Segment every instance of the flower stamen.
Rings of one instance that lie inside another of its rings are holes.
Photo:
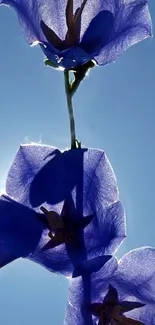
[[[55,242],[60,242],[68,244],[70,244],[72,243],[74,239],[74,235],[73,232],[67,229],[65,229],[63,221],[59,214],[54,211],[49,211],[44,207],[43,206],[40,208],[45,215],[46,215],[50,228],[48,235],[54,243]]]
[[[44,207],[43,206],[40,208],[42,212],[46,215],[47,219],[48,222],[51,229],[52,230],[54,230],[59,229],[64,227],[63,221],[60,216],[59,214],[54,211],[49,211]]]
[[[82,12],[84,8],[87,1],[88,0],[84,0],[81,5],[76,11],[74,15],[73,12],[73,0],[68,0],[66,8],[66,22],[68,29],[67,33],[66,34],[65,41],[68,45],[69,46],[73,46],[77,44],[79,40],[80,36],[81,26],[81,18]]]
[[[86,4],[87,0],[84,0],[80,8],[78,8],[74,16],[74,23],[75,25],[80,18],[81,20],[81,15],[84,8]]]
[[[69,30],[72,26],[73,22],[73,0],[68,0],[66,8],[66,23]]]
[[[140,308],[145,306],[145,305],[139,302],[121,301],[119,301],[118,296],[117,290],[111,285],[109,285],[109,290],[105,297],[103,301],[103,303],[93,303],[90,307],[91,313],[94,315],[99,317],[99,324],[102,325],[108,324],[109,325],[113,325],[117,323],[119,325],[146,325],[142,322],[134,319],[129,318],[124,315],[124,313],[132,310],[136,308]]]
[[[44,21],[41,20],[40,24],[42,31],[46,38],[48,42],[55,46],[56,48],[60,50],[64,50],[69,47],[71,47],[78,44],[79,38],[80,38],[81,24],[81,15],[87,1],[88,0],[84,0],[81,5],[76,11],[74,15],[73,10],[73,0],[68,0],[66,8],[66,18],[67,32],[64,40],[61,40],[58,35],[54,32],[54,30],[47,26]]]

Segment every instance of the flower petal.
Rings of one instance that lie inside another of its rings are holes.
[[[17,259],[17,256],[12,253],[11,248],[10,246],[10,249],[6,247],[8,246],[6,245],[0,241],[0,268],[1,268]]]
[[[4,266],[15,259],[21,257],[26,257],[34,251],[41,237],[43,229],[45,229],[44,225],[38,218],[36,213],[32,210],[12,200],[6,196],[1,196],[0,199],[0,266]]]
[[[78,277],[83,275],[90,274],[94,272],[97,272],[103,265],[109,261],[112,257],[111,255],[105,255],[103,256],[97,257],[94,259],[89,260],[81,263],[77,265],[73,273],[72,278]]]
[[[94,217],[85,234],[85,242],[87,246],[88,251],[90,251],[90,257],[93,258],[93,257],[105,254],[113,254],[121,243],[125,237],[125,223],[124,210],[121,203],[117,202],[112,205],[104,210],[103,206],[101,205],[99,201],[94,201],[94,205],[92,213],[95,217]],[[94,194],[94,200],[96,199]]]
[[[17,12],[20,23],[27,40],[30,44],[36,41],[47,41],[41,29],[40,24],[42,20],[50,28],[62,39],[64,39],[67,30],[65,12],[66,4],[66,0],[58,0],[56,1],[46,0],[46,3],[41,0],[33,1],[35,0],[28,0],[24,1],[20,0],[0,0],[0,4],[8,5],[13,8]]]
[[[82,276],[72,279],[70,281],[69,293],[65,319],[65,325],[92,325],[94,324],[90,310],[90,304],[98,302],[98,303],[102,303],[102,299],[103,298],[99,299],[98,291],[98,287],[95,287],[96,283],[95,279],[96,280],[96,274],[104,274],[104,279],[102,284],[104,288],[104,286],[107,282],[107,281],[117,269],[118,266],[116,258],[112,257],[108,262],[102,264],[102,268],[100,268],[98,272],[90,274],[93,269],[96,262],[96,258],[91,262],[89,272],[82,277]],[[92,298],[90,287],[90,282],[93,289],[93,296]],[[94,289],[96,294],[94,295]],[[104,257],[100,257],[103,258],[104,263]],[[92,300],[93,297],[93,302]]]
[[[87,250],[92,254],[91,258],[96,255],[110,254],[114,252],[122,241],[125,236],[125,223],[124,210],[120,202],[116,202],[118,199],[118,193],[116,181],[112,168],[106,156],[102,151],[94,149],[82,149],[65,151],[61,153],[58,149],[50,147],[38,145],[26,145],[20,147],[8,174],[6,185],[6,191],[9,196],[30,208],[34,208],[36,212],[40,212],[40,205],[44,205],[47,210],[54,210],[58,213],[61,214],[62,203],[72,191],[73,200],[77,211],[77,215],[93,215],[94,217],[91,223],[87,228],[85,232],[85,242],[88,246]]]
[[[144,307],[135,309],[127,313],[126,312],[126,316],[140,321],[146,324],[153,325],[155,322],[155,312],[154,308],[155,302],[155,249],[150,247],[146,247],[134,250],[126,254],[119,262],[118,275],[116,271],[115,281],[116,286],[117,285],[120,300],[131,301],[136,301],[140,302],[145,305]]]
[[[152,291],[155,290],[154,286],[155,276],[155,249],[150,247],[143,247],[145,248],[141,248],[133,250],[123,256],[123,257],[119,262],[119,273],[118,273],[120,285],[124,283],[125,281],[126,285],[126,289],[129,293],[134,289],[132,288],[136,289],[135,293],[136,293],[137,298],[142,299],[140,300],[144,299],[147,301],[152,300],[152,297],[155,301],[155,295],[153,298],[152,295]],[[122,300],[127,300],[126,298]]]
[[[83,324],[81,325],[87,324],[83,315],[88,314],[88,299],[84,290],[91,293],[91,304],[96,303],[101,303],[106,296],[109,289],[109,284],[116,288],[118,293],[118,298],[121,304],[129,310],[134,306],[134,309],[125,313],[126,317],[139,321],[145,324],[154,325],[155,323],[155,308],[154,310],[155,302],[155,248],[145,247],[130,252],[121,259],[118,264],[118,268],[113,267],[114,265],[114,261],[112,257],[106,264],[95,273],[91,273],[91,278],[88,284],[86,277],[79,277],[70,281],[70,292],[66,316],[67,324]],[[95,321],[89,324],[96,324],[96,319]],[[85,289],[85,284],[88,287]]]
[[[110,11],[106,10],[104,10],[100,12],[93,18],[84,35],[80,44],[85,51],[91,55],[93,54],[93,56],[97,56],[103,48],[108,42],[113,31],[114,23],[114,19],[113,15]]]
[[[78,263],[105,254],[112,254],[117,248],[125,236],[125,223],[124,210],[121,203],[118,201],[118,191],[115,176],[111,166],[103,151],[95,149],[78,149],[61,152],[55,148],[38,145],[26,145],[20,147],[9,172],[6,183],[6,193],[21,204],[34,209],[37,213],[41,212],[40,207],[42,206],[49,211],[54,211],[59,214],[62,212],[63,202],[69,199],[69,209],[72,219],[80,224],[84,222],[81,220],[87,216],[91,216],[89,224],[85,228],[80,230],[80,244],[76,247],[71,245],[69,246],[64,244],[51,246],[50,242],[48,225],[42,235],[41,240],[30,258],[34,261],[55,272],[61,272],[69,277]]]
[[[115,14],[114,20],[115,20],[114,24],[114,28],[109,41],[106,46],[104,46],[100,52],[95,58],[95,59],[99,65],[104,65],[113,61],[118,57],[126,50],[131,46],[142,40],[151,36],[152,32],[151,18],[148,7],[147,1],[143,0],[139,0],[137,1],[123,1],[118,8]]]
[[[41,211],[37,208],[45,202],[52,205],[60,202],[65,199],[72,190],[74,199],[76,201],[76,186],[83,186],[83,200],[86,206],[85,209],[90,212],[90,207],[88,203],[91,201],[92,209],[94,205],[93,202],[98,202],[102,208],[106,209],[118,200],[118,192],[115,175],[109,162],[103,151],[95,149],[78,149],[61,152],[57,149],[49,146],[35,145],[22,145],[16,155],[7,177],[6,184],[6,191],[9,196],[23,204],[31,208],[36,208],[37,212]],[[86,215],[90,215],[91,213],[84,212]]]
[[[67,194],[67,179],[65,179],[62,156],[59,150],[55,148],[49,146],[29,145],[25,145],[20,147],[20,148],[16,155],[7,177],[6,182],[6,190],[7,194],[20,203],[31,208],[36,208],[41,206],[44,202],[55,203],[62,200]],[[74,185],[74,180],[73,178],[71,183],[70,181],[70,189],[71,191]],[[40,212],[40,209],[35,209],[39,212]]]

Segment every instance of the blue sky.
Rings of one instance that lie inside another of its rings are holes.
[[[86,146],[104,149],[111,162],[117,177],[120,193],[120,197],[125,207],[127,215],[127,238],[117,253],[119,257],[131,249],[142,246],[155,246],[155,149],[155,39],[148,39],[125,52],[115,63],[101,68],[94,68],[84,82],[75,97],[74,101],[76,120],[76,126],[78,138]],[[1,46],[0,59],[0,190],[3,191],[6,175],[13,158],[21,143],[31,142],[40,142],[53,145],[63,149],[70,145],[69,128],[62,73],[45,67],[43,63],[43,54],[39,48],[30,48],[26,42],[23,36],[14,12],[8,8],[0,7],[0,42]],[[37,265],[25,260],[19,260],[7,266],[0,271],[0,322],[4,325],[27,325],[47,323],[61,325],[63,320],[67,298],[68,285],[66,279],[54,275]],[[150,7],[152,19],[155,25],[155,3],[150,0]]]

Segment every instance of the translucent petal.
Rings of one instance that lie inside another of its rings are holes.
[[[100,53],[95,54],[95,59],[99,65],[104,65],[111,62],[116,60],[123,52],[133,45],[152,35],[152,28],[151,19],[148,7],[147,1],[142,0],[134,1],[124,1],[120,5],[117,10],[115,14],[114,21],[114,27],[108,42],[100,49]]]
[[[13,200],[6,196],[1,196],[0,199],[0,265],[1,267],[9,263],[15,259],[19,257],[26,257],[32,253],[36,248],[41,237],[42,233],[46,226],[39,220],[36,212],[28,208]]]
[[[65,325],[87,325],[85,324],[91,325],[96,324],[93,322],[93,318],[91,314],[91,309],[90,307],[91,303],[102,303],[102,297],[99,297],[98,290],[95,286],[96,286],[96,275],[104,273],[104,279],[102,282],[103,288],[107,282],[112,274],[116,271],[118,266],[117,261],[113,256],[108,262],[104,263],[104,257],[99,258],[103,260],[103,265],[98,272],[90,274],[92,270],[93,271],[95,263],[96,263],[96,259],[94,259],[92,264],[89,264],[90,268],[87,272],[83,277],[79,277],[70,280],[70,284],[68,300],[65,319]],[[94,295],[94,290],[96,294]]]
[[[155,303],[155,249],[150,247],[144,247],[130,252],[121,259],[118,264],[118,268],[112,268],[112,273],[110,267],[113,263],[113,259],[111,259],[100,269],[96,273],[92,273],[89,283],[87,283],[87,278],[79,277],[70,281],[70,293],[66,316],[66,323],[71,324],[85,324],[85,318],[82,316],[88,313],[87,295],[85,298],[85,280],[87,285],[87,292],[91,292],[91,303],[101,303],[109,290],[109,283],[117,290],[119,302],[127,308],[127,303],[128,301],[128,310],[131,310],[123,315],[129,318],[139,321],[145,324],[154,325],[155,323],[155,311],[154,307]],[[91,324],[96,324],[96,320],[95,318]],[[81,312],[84,308],[85,313]],[[132,306],[135,308],[131,311]]]
[[[14,8],[17,13],[22,29],[27,39],[30,44],[38,42],[48,59],[64,68],[71,69],[87,62],[90,60],[95,59],[99,65],[104,65],[113,61],[124,51],[134,44],[150,36],[152,32],[151,21],[147,1],[143,0],[134,1],[130,0],[104,0],[91,0],[87,1],[84,7],[78,26],[79,35],[76,42],[65,47],[65,51],[59,51],[55,44],[54,39],[58,39],[60,43],[65,41],[68,30],[68,17],[67,0],[59,0],[55,1],[47,0],[44,2],[41,0],[0,0],[0,4],[5,4]],[[48,42],[41,27],[42,20],[54,36],[53,41]],[[78,0],[73,2],[73,15],[81,7],[82,1]]]
[[[15,200],[39,213],[41,212],[40,207],[42,206],[49,211],[54,211],[60,215],[62,211],[64,201],[69,199],[69,207],[66,213],[71,214],[71,218],[80,222],[81,218],[88,216],[92,216],[89,224],[80,233],[80,246],[74,247],[63,244],[50,248],[49,241],[50,241],[48,224],[35,250],[29,258],[34,261],[44,266],[50,270],[68,275],[72,273],[77,264],[88,259],[105,254],[112,254],[117,248],[125,236],[125,223],[124,210],[121,204],[118,200],[118,191],[115,176],[111,166],[103,151],[95,149],[78,149],[61,152],[58,149],[46,146],[36,145],[26,145],[20,147],[8,174],[6,185],[6,193]],[[48,249],[44,249],[45,245]]]

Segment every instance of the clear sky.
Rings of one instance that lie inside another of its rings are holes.
[[[120,197],[125,207],[127,215],[127,237],[117,254],[118,258],[131,249],[143,246],[155,246],[155,39],[148,39],[125,52],[115,63],[101,68],[94,68],[81,86],[74,99],[77,132],[78,138],[86,146],[104,149],[111,162],[117,177],[120,193]],[[3,191],[6,175],[13,158],[21,143],[25,143],[29,141],[54,145],[63,149],[70,146],[69,128],[62,73],[45,67],[43,63],[43,55],[39,47],[30,48],[25,40],[13,11],[7,8],[1,7],[0,12],[0,144],[0,190]],[[18,260],[0,270],[0,324],[7,325],[39,325],[43,324],[62,325],[67,297],[68,282],[62,277],[54,275],[38,265],[26,260]],[[155,25],[155,3],[151,0],[150,5],[152,19]]]

